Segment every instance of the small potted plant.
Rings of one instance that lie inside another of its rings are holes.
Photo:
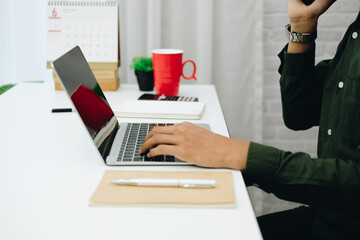
[[[140,91],[152,91],[154,87],[154,79],[153,75],[152,58],[150,57],[134,57],[130,66],[130,69],[134,70],[137,77],[137,79]]]

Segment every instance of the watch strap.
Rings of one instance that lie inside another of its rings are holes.
[[[291,32],[291,25],[289,24],[288,23],[285,27],[285,34],[289,41],[294,42],[300,43],[304,43],[313,42],[317,37],[317,31],[315,31],[311,33],[303,33]]]

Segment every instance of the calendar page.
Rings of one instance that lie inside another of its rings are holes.
[[[111,2],[62,2],[48,2],[47,15],[48,22],[47,35],[47,61],[51,62],[61,56],[74,47],[78,45],[84,53],[85,57],[88,62],[103,63],[110,63],[119,62],[118,23],[118,7],[117,3]]]

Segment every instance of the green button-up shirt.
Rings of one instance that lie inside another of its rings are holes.
[[[318,148],[318,158],[313,158],[305,153],[292,153],[254,143],[250,144],[247,164],[244,174],[247,183],[255,183],[265,191],[273,193],[283,199],[311,205],[317,208],[317,216],[313,226],[313,238],[348,239],[360,239],[360,13],[356,20],[348,29],[343,39],[339,45],[335,57],[331,60],[323,61],[314,66],[315,50],[299,54],[291,54],[286,52],[287,46],[279,55],[282,63],[279,69],[281,76],[280,82],[284,121],[286,126],[295,130],[304,130],[319,125]]]

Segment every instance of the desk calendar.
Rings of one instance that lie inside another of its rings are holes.
[[[51,68],[51,62],[64,54],[75,46],[80,46],[88,62],[92,65],[92,69],[117,69],[119,65],[119,39],[118,16],[118,4],[114,2],[69,2],[49,1],[47,8],[47,66]]]

